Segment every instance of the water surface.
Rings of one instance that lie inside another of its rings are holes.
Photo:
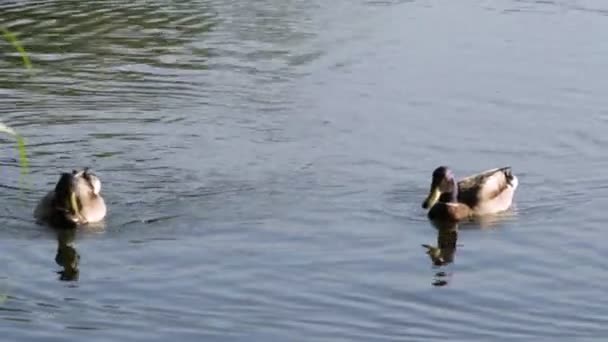
[[[10,45],[0,40],[0,119],[16,128],[27,140],[31,169],[22,180],[11,138],[0,137],[0,195],[3,199],[0,214],[0,327],[6,340],[33,341],[43,338],[66,341],[138,340],[293,341],[549,340],[560,341],[599,339],[608,335],[607,269],[604,226],[608,196],[605,149],[608,143],[607,52],[608,6],[601,1],[299,1],[204,1],[118,2],[8,1],[0,4],[0,24],[18,35],[35,67],[29,74]],[[509,164],[521,181],[513,211],[490,222],[438,229],[427,221],[420,205],[428,189],[432,169],[446,163],[460,176]],[[104,228],[59,235],[34,223],[30,215],[36,202],[56,181],[60,171],[90,165],[101,178],[110,212]],[[434,266],[421,244],[443,246],[447,264]]]

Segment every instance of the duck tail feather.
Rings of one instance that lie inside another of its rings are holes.
[[[512,173],[512,170],[510,166],[508,166],[500,169],[504,174],[508,184],[511,185],[512,185],[512,181],[514,177]]]

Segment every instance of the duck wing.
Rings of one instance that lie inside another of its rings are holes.
[[[513,177],[510,167],[503,167],[484,171],[480,173],[464,178],[458,182],[459,192],[459,201],[466,204],[472,208],[477,206],[480,202],[488,202],[494,199],[504,192],[511,184]]]

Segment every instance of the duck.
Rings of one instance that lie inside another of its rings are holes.
[[[509,166],[491,169],[469,176],[458,181],[450,168],[446,166],[439,166],[433,171],[430,192],[422,204],[422,208],[429,209],[427,215],[432,220],[437,220],[457,222],[487,215],[496,214],[507,210],[511,207],[515,192],[518,186],[518,180]]]
[[[100,222],[105,218],[107,210],[105,202],[101,194],[101,181],[90,168],[85,168],[81,170],[73,170],[71,173],[67,172],[62,173],[54,189],[48,192],[39,202],[34,211],[34,216],[39,223],[45,222],[55,226],[76,226]]]

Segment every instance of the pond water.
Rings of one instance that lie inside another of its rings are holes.
[[[27,72],[13,47],[0,38],[0,119],[20,132],[27,141],[30,172],[21,177],[12,139],[0,136],[0,264],[0,326],[3,340],[120,341],[210,340],[215,341],[409,341],[436,340],[471,341],[530,340],[565,341],[599,339],[608,335],[608,250],[605,245],[608,198],[608,96],[607,40],[608,4],[600,0],[556,1],[507,0],[423,1],[372,0],[136,1],[129,2],[5,1],[0,4],[0,25],[14,33],[29,53],[34,70]],[[447,163],[460,176],[510,164],[520,183],[513,210],[490,221],[438,229],[429,223],[420,205],[428,190],[432,169]],[[61,171],[91,166],[101,178],[109,213],[104,227],[59,235],[31,219],[36,201],[55,184]],[[448,264],[435,267],[422,244],[443,246]]]

